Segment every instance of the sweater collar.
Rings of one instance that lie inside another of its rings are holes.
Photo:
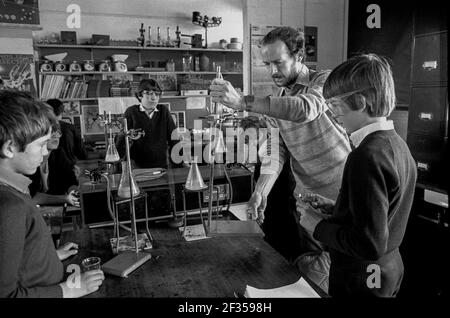
[[[158,106],[157,106],[151,111],[150,112],[145,109],[142,105],[142,104],[139,105],[139,109],[142,113],[143,112],[151,119],[155,113],[156,113],[160,110],[158,110]]]
[[[32,181],[27,177],[21,174],[13,172],[11,170],[0,167],[0,183],[2,183],[6,184],[23,193],[28,194],[29,194],[29,188],[28,188]]]
[[[394,128],[393,121],[391,120],[387,120],[386,118],[382,118],[381,121],[376,122],[363,127],[357,130],[350,135],[350,138],[355,148],[358,147],[365,137],[374,132],[383,130],[393,130]]]

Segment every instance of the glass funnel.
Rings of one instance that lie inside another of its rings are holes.
[[[122,166],[122,172],[120,181],[117,193],[118,196],[124,198],[129,198],[131,197],[130,192],[130,182],[132,186],[133,196],[135,196],[139,195],[140,191],[140,190],[132,175],[131,176],[131,183],[130,181],[130,177],[128,167],[128,162],[124,161],[123,160],[121,164]]]
[[[109,139],[108,137],[108,146],[105,158],[105,162],[108,163],[114,163],[119,161],[120,159],[120,157],[117,150],[115,145],[114,140],[111,136]]]
[[[185,185],[186,190],[196,191],[208,188],[207,187],[204,182],[198,167],[197,162],[198,157],[194,157],[194,159],[191,163],[190,168],[187,179]]]

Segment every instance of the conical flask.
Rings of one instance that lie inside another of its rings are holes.
[[[214,149],[214,153],[217,154],[222,154],[227,152],[227,151],[223,136],[223,132],[219,130],[215,136]]]
[[[129,198],[131,197],[130,192],[130,179],[128,167],[128,162],[124,161],[123,160],[121,164],[122,166],[122,172],[120,181],[117,193],[118,196],[124,198]],[[131,183],[133,192],[133,196],[135,196],[139,195],[140,191],[140,190],[132,175],[131,176]]]
[[[188,175],[185,185],[185,188],[188,190],[195,191],[200,190],[208,188],[207,187],[204,182],[198,167],[197,162],[197,157],[194,157],[194,159],[191,163],[190,169]]]
[[[114,143],[114,139],[112,138],[108,138],[108,146],[105,158],[105,162],[108,163],[114,163],[119,161],[120,159],[118,152]]]

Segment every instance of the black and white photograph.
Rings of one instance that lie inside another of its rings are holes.
[[[341,0],[83,0],[0,0],[0,298],[53,298],[149,299],[148,308],[169,314],[272,313],[282,318],[294,312],[304,316],[303,306],[314,297],[311,310],[322,310],[322,304],[341,304],[341,298],[350,300],[365,298],[389,299],[389,303],[422,304],[411,299],[448,300],[450,283],[448,190],[450,183],[448,133],[448,22],[445,1]]]

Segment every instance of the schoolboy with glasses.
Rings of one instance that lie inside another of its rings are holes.
[[[393,122],[386,119],[395,107],[396,102],[394,84],[390,66],[385,59],[374,54],[355,56],[335,68],[330,75],[324,85],[324,94],[329,108],[339,122],[343,124],[355,148],[349,155],[346,162],[339,196],[335,202],[316,195],[305,196],[304,200],[320,211],[309,210],[300,220],[301,225],[313,232],[314,237],[329,247],[331,259],[329,293],[333,296],[359,295],[364,296],[394,296],[398,293],[402,280],[404,269],[399,247],[403,239],[413,200],[417,173],[415,163],[406,144],[394,130]],[[332,215],[325,216],[322,211],[326,211]]]
[[[130,154],[134,166],[140,168],[168,168],[168,154],[176,142],[171,140],[172,131],[176,128],[175,124],[168,108],[158,103],[162,94],[162,90],[158,82],[152,79],[144,79],[140,82],[136,97],[140,103],[129,107],[125,111],[124,116],[127,120],[127,125],[129,129],[143,129],[145,135],[137,140],[133,140],[130,150]],[[125,156],[125,139],[123,135],[119,135],[117,142],[117,148],[121,157]]]

